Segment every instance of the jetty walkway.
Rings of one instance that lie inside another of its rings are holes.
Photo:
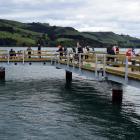
[[[115,76],[119,76],[124,78],[126,84],[128,83],[129,79],[132,79],[140,81],[140,56],[132,57],[131,60],[122,53],[117,55],[109,55],[105,53],[97,52],[90,52],[86,54],[77,54],[71,53],[65,54],[62,56],[59,55],[59,52],[51,51],[31,51],[31,54],[28,54],[28,51],[21,51],[20,53],[16,53],[12,55],[11,55],[6,51],[2,50],[4,51],[0,51],[0,65],[4,64],[9,64],[13,63],[18,66],[18,62],[23,63],[21,64],[29,63],[30,65],[34,63],[31,62],[39,62],[43,64],[47,64],[44,62],[50,62],[60,68],[64,68],[67,70],[73,68],[71,69],[76,69],[82,71],[82,70],[87,71],[94,72],[94,78],[97,80],[101,80],[108,79],[108,74],[111,74]]]
[[[58,55],[63,52],[49,51],[31,51],[30,55],[27,51],[22,51],[11,55],[9,52],[5,51],[0,51],[0,66],[2,67],[14,65],[32,65],[39,64],[46,65],[50,64],[53,65],[58,68],[64,69],[66,72],[66,80],[71,82],[72,78],[72,73],[76,73],[82,76],[85,76],[92,79],[99,81],[104,81],[112,83],[116,83],[118,84],[113,84],[111,85],[115,85],[113,89],[114,93],[117,93],[119,96],[118,92],[122,92],[121,86],[119,85],[128,85],[140,88],[140,56],[136,56],[131,58],[129,58],[123,53],[121,53],[117,55],[109,55],[105,53],[101,52],[90,52],[85,54],[81,53],[77,54],[71,53],[66,53],[68,54],[63,53],[63,56]],[[0,79],[2,76],[3,78],[2,73],[0,69]]]

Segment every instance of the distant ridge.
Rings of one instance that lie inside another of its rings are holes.
[[[51,47],[59,45],[57,44],[62,44],[62,45],[67,47],[71,47],[75,46],[77,41],[79,41],[81,45],[86,46],[84,45],[88,45],[92,47],[107,47],[113,44],[119,45],[121,47],[131,47],[140,48],[140,39],[126,35],[119,35],[112,32],[80,32],[71,27],[67,27],[53,26],[49,25],[49,23],[38,23],[40,22],[34,23],[36,22],[30,23],[23,23],[16,21],[1,19],[0,20],[0,46],[36,46],[38,42],[44,46],[48,46]]]

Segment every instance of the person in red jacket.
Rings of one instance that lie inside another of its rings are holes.
[[[132,53],[132,49],[130,47],[126,52],[126,56],[127,56],[129,61],[131,61]]]
[[[117,45],[116,50],[116,54],[119,54],[119,47]]]

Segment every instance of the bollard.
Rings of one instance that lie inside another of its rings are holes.
[[[115,103],[122,103],[123,94],[123,90],[121,89],[112,89],[112,102]]]
[[[115,104],[122,104],[123,96],[123,85],[116,82],[110,81],[110,83],[112,90],[112,103]]]
[[[66,82],[71,82],[72,80],[72,72],[66,71]]]
[[[4,67],[0,67],[0,80],[5,80],[5,68]]]

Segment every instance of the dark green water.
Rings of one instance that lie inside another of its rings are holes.
[[[65,72],[62,70],[58,70],[53,67],[41,67],[31,66],[25,67],[23,66],[7,67],[6,70],[6,81],[0,83],[0,140],[99,140],[114,139],[118,140],[125,139],[136,140],[140,139],[140,93],[138,89],[131,87],[124,87],[123,101],[121,105],[116,105],[112,104],[111,97],[111,90],[109,86],[105,86],[103,83],[99,83],[82,78],[76,75],[73,76],[73,81],[71,85],[67,86],[65,82]]]

